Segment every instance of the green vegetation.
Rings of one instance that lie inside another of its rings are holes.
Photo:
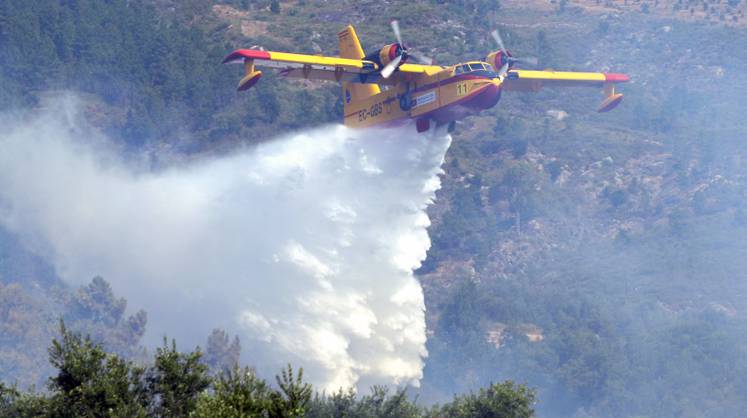
[[[278,128],[294,128],[320,121],[332,120],[337,89],[325,88],[301,99],[302,112],[297,111],[299,104],[283,83],[272,83],[272,75],[248,98],[235,95],[236,73],[219,64],[232,46],[224,39],[211,40],[209,34],[197,27],[174,22],[147,0],[103,2],[92,0],[71,2],[8,0],[0,4],[0,110],[37,104],[39,92],[60,89],[96,94],[114,116],[106,120],[107,133],[138,147],[156,140],[183,141],[178,136],[192,136],[203,141],[196,149],[205,149],[209,140],[235,140],[239,135],[255,141]],[[210,2],[192,1],[179,6],[179,16],[209,14]]]
[[[737,45],[745,40],[745,32],[676,24],[670,33],[660,28],[669,22],[613,21],[592,48],[609,50],[601,56],[620,63],[622,71],[632,73],[636,83],[623,87],[627,102],[609,116],[592,115],[588,109],[597,97],[574,92],[543,92],[529,102],[515,96],[494,114],[468,122],[447,158],[443,187],[438,196],[431,236],[434,244],[420,273],[430,317],[429,355],[421,394],[436,398],[482,386],[487,378],[520,379],[539,389],[538,414],[549,416],[741,416],[747,405],[741,393],[747,386],[747,324],[743,294],[747,289],[744,208],[747,203],[747,172],[740,162],[746,156],[744,103],[732,93],[733,86],[747,86],[744,74],[747,57]],[[729,36],[735,39],[719,49],[730,57],[716,60],[708,87],[688,78],[692,65],[664,65],[691,45],[694,35],[704,45]],[[557,57],[565,62],[568,50],[590,41],[579,32],[547,33]],[[537,113],[538,109],[568,111],[567,120]],[[584,24],[583,15],[564,18],[566,23]],[[642,50],[640,59],[616,57]],[[586,27],[590,32],[599,30],[589,21]],[[717,70],[731,75],[720,79]]]
[[[145,354],[140,342],[145,330],[148,315],[142,310],[130,316],[125,316],[126,300],[115,297],[109,284],[100,277],[96,277],[87,285],[77,290],[67,289],[58,285],[43,287],[29,279],[29,283],[0,283],[0,342],[3,348],[3,354],[0,358],[0,379],[7,382],[15,382],[24,387],[42,384],[53,369],[39,359],[45,357],[45,347],[56,334],[57,321],[60,317],[71,329],[90,335],[91,339],[123,358],[140,360]],[[28,268],[35,274],[45,266],[43,261],[31,259],[31,267],[20,265],[15,268]],[[6,262],[6,252],[0,249],[0,267],[13,267]]]
[[[296,374],[290,365],[276,377],[277,389],[257,377],[251,369],[235,367],[215,375],[208,374],[200,349],[187,353],[177,351],[175,341],[158,349],[151,366],[143,367],[107,352],[88,337],[84,338],[70,331],[61,322],[59,338],[55,338],[49,350],[49,359],[57,373],[48,379],[48,392],[23,392],[0,383],[0,416],[147,417],[275,417],[280,418],[303,417],[527,417],[533,416],[534,392],[523,386],[509,382],[491,385],[477,393],[455,398],[453,402],[440,407],[422,408],[409,399],[405,390],[400,390],[390,396],[386,388],[374,387],[370,395],[358,397],[351,391],[341,391],[330,396],[314,394],[312,386],[304,382],[301,368]]]

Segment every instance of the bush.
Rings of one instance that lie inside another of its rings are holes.
[[[277,390],[271,387],[250,369],[235,367],[212,378],[208,373],[199,348],[189,353],[177,352],[175,340],[158,348],[152,366],[144,368],[105,351],[89,338],[70,332],[61,321],[59,339],[54,339],[49,350],[49,359],[59,372],[49,380],[49,393],[23,392],[0,383],[0,416],[60,416],[93,417],[110,416],[133,417],[263,417],[356,417],[491,416],[524,417],[530,415],[535,393],[523,386],[508,382],[492,385],[476,394],[455,398],[453,403],[427,410],[411,401],[403,388],[390,395],[387,387],[375,386],[369,395],[358,398],[352,390],[342,390],[330,396],[316,395],[312,401],[313,387],[304,381],[302,368],[295,372],[289,364],[276,378]]]

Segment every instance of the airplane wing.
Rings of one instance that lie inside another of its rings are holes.
[[[623,95],[614,91],[615,84],[627,82],[631,79],[625,74],[613,73],[568,72],[521,70],[510,70],[503,84],[503,91],[536,92],[545,87],[595,87],[604,89],[605,99],[597,111],[604,112],[611,110],[619,104],[622,99]]]
[[[252,86],[262,73],[254,71],[254,66],[273,68],[279,70],[279,75],[287,77],[342,82],[376,84],[395,84],[416,74],[438,72],[442,67],[404,63],[398,69],[388,80],[379,75],[380,67],[372,61],[334,57],[268,51],[249,49],[238,49],[224,59],[223,63],[244,63],[247,67],[247,76],[239,82],[239,90],[243,90]]]
[[[389,85],[393,85],[401,82],[412,81],[416,76],[421,74],[432,75],[437,73],[445,68],[440,66],[434,65],[412,64],[406,63],[399,66],[396,72],[392,74],[390,78],[386,79],[379,77],[378,84]]]

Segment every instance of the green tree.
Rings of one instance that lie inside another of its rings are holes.
[[[355,416],[356,407],[358,405],[354,389],[343,390],[341,387],[338,391],[330,395],[323,394],[323,395],[316,394],[314,398],[310,403],[306,416],[308,418],[348,417]]]
[[[241,347],[238,335],[231,341],[228,334],[224,331],[219,329],[214,329],[208,338],[206,346],[205,362],[213,372],[229,372],[238,366],[241,352]]]
[[[202,354],[199,348],[190,353],[181,353],[177,351],[175,340],[172,340],[170,348],[166,339],[164,337],[164,346],[157,349],[153,366],[146,374],[147,389],[154,400],[151,405],[151,415],[165,417],[184,417],[194,410],[200,393],[209,387],[211,381],[207,374],[207,366],[201,362]]]
[[[143,370],[113,354],[106,353],[100,345],[93,343],[89,336],[84,339],[79,335],[69,332],[61,320],[60,325],[60,339],[54,339],[49,350],[50,363],[58,370],[57,375],[50,378],[49,387],[51,395],[48,413],[53,416],[97,417],[106,415],[115,416],[146,416],[147,397],[142,379]]]
[[[470,418],[492,417],[513,418],[528,418],[534,415],[535,392],[523,385],[518,385],[510,381],[492,384],[486,389],[481,389],[478,394],[473,394],[455,397],[453,402],[440,408],[434,408],[429,415],[433,417]]]
[[[298,373],[294,374],[293,370],[290,363],[286,369],[282,370],[280,375],[275,376],[278,385],[280,389],[281,393],[273,393],[273,405],[272,416],[280,418],[301,417],[305,415],[306,408],[311,399],[313,389],[311,385],[303,382],[303,369],[299,368]]]
[[[241,368],[237,366],[232,370],[221,373],[213,382],[212,393],[203,393],[199,398],[193,415],[199,417],[222,418],[250,417],[265,416],[269,414],[272,408],[271,390],[263,379],[258,378],[250,368]]]
[[[121,356],[129,358],[142,354],[139,343],[145,332],[147,321],[147,315],[143,309],[128,317],[124,316],[128,302],[123,298],[116,298],[109,283],[97,275],[87,286],[81,288],[73,295],[66,299],[66,310],[63,317],[72,329],[90,336],[95,341],[103,345],[108,350],[112,351]]]
[[[389,389],[383,386],[374,386],[371,390],[371,394],[364,397],[359,401],[356,416],[371,416],[389,418],[394,418],[417,417],[422,415],[420,409],[411,401],[408,398],[406,389],[402,388],[397,390],[393,395],[389,396]]]
[[[398,389],[393,395],[389,395],[389,389],[383,386],[373,386],[369,395],[358,398],[352,389],[346,391],[342,389],[329,396],[321,396],[317,395],[310,405],[306,414],[306,418],[349,417],[419,417],[423,415],[423,411],[412,401],[408,398],[406,389]]]
[[[35,393],[33,390],[25,393],[20,391],[15,387],[9,387],[0,382],[0,416],[5,417],[33,417],[49,415],[49,400],[43,396]]]

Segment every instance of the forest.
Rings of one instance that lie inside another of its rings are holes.
[[[54,339],[49,349],[49,361],[57,371],[50,378],[45,392],[25,391],[0,383],[0,414],[6,417],[53,416],[99,417],[103,416],[122,417],[358,417],[533,417],[534,391],[509,381],[491,385],[477,393],[455,397],[453,401],[442,406],[422,407],[409,398],[405,388],[391,393],[386,387],[373,387],[369,395],[359,396],[351,390],[329,394],[315,393],[311,385],[304,382],[302,368],[295,372],[290,365],[276,376],[276,388],[259,378],[251,368],[241,367],[229,357],[206,359],[199,347],[191,352],[178,351],[175,341],[165,341],[156,351],[150,366],[142,367],[113,353],[109,353],[90,339],[69,331],[61,320],[59,327],[59,339]],[[228,345],[228,336],[219,332],[212,335],[211,343]]]
[[[538,11],[495,1],[350,2],[237,0],[216,2],[238,12],[231,18],[218,14],[210,1],[34,1],[0,1],[0,108],[5,111],[38,106],[50,91],[73,90],[87,97],[89,118],[131,154],[166,150],[173,157],[227,152],[240,144],[256,144],[279,132],[339,120],[338,86],[278,82],[270,72],[249,96],[234,95],[238,73],[218,65],[227,51],[239,46],[335,54],[337,29],[354,22],[368,49],[388,42],[387,21],[399,17],[407,38],[441,63],[482,57],[491,46],[488,34],[492,24],[500,26],[511,49],[539,57],[541,67],[580,70],[616,69],[634,78],[618,111],[600,116],[591,111],[601,98],[588,91],[544,91],[532,96],[505,96],[495,109],[459,125],[444,166],[443,187],[430,211],[432,248],[417,274],[426,293],[429,351],[421,387],[398,392],[376,387],[365,396],[315,394],[294,370],[281,371],[277,382],[265,382],[245,368],[217,370],[207,362],[232,346],[227,336],[214,337],[206,351],[180,352],[168,341],[151,357],[141,345],[147,313],[131,312],[100,277],[79,290],[64,284],[50,264],[25,250],[15,235],[0,229],[0,298],[2,406],[10,415],[55,414],[56,408],[73,407],[93,417],[100,413],[168,415],[166,407],[201,416],[230,416],[237,411],[259,411],[270,416],[379,416],[475,416],[514,404],[517,416],[583,417],[602,416],[740,416],[747,407],[747,349],[745,255],[747,184],[743,89],[747,86],[746,32],[742,29],[639,12],[594,12],[572,1]],[[185,393],[168,392],[167,379],[190,379]],[[49,364],[38,361],[53,338]]]

